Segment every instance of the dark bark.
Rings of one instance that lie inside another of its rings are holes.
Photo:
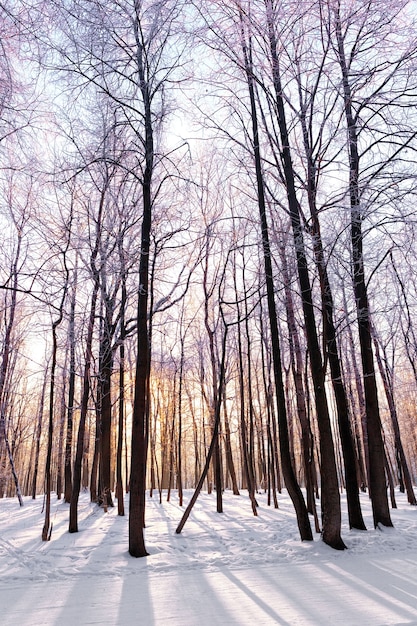
[[[232,486],[233,495],[240,495],[237,480],[235,466],[233,458],[232,448],[231,443],[231,436],[229,420],[227,411],[226,400],[223,396],[223,405],[224,425],[225,431],[224,435],[225,447],[226,464],[229,474]],[[225,393],[225,390],[222,392]]]
[[[310,422],[307,410],[307,401],[303,378],[303,357],[300,339],[295,316],[295,308],[291,286],[289,271],[285,250],[285,243],[283,242],[279,247],[284,286],[286,313],[289,337],[290,361],[296,396],[297,413],[301,428],[302,452],[307,498],[307,507],[309,512],[314,515],[316,533],[320,531],[315,500],[313,475],[314,457],[314,445]]]
[[[129,521],[129,553],[134,557],[148,556],[144,539],[146,472],[147,450],[149,422],[148,401],[150,366],[150,353],[148,319],[149,254],[152,219],[152,200],[151,187],[154,165],[154,152],[150,86],[145,75],[145,52],[141,38],[139,14],[134,23],[137,49],[137,67],[139,75],[139,85],[143,100],[145,133],[144,137],[145,161],[142,184],[142,210],[141,249],[139,265],[139,280],[137,310],[137,351],[132,422]]]
[[[179,505],[183,507],[183,489],[182,474],[183,470],[182,463],[182,438],[183,414],[182,410],[183,388],[184,362],[185,357],[184,352],[184,344],[185,338],[181,336],[181,347],[180,360],[179,379],[178,402],[178,421],[177,444],[177,487],[178,491]]]
[[[351,212],[351,236],[353,271],[353,279],[361,354],[366,411],[369,455],[369,483],[372,502],[373,518],[375,528],[380,524],[390,527],[392,523],[389,511],[384,464],[384,450],[372,345],[367,287],[365,276],[363,253],[363,236],[362,232],[363,210],[361,203],[359,183],[359,175],[360,169],[358,143],[358,133],[357,124],[352,107],[352,98],[349,71],[346,59],[340,14],[339,9],[335,9],[335,21],[338,55],[343,85],[344,107],[348,136],[349,174],[349,188]]]
[[[75,396],[76,367],[75,360],[75,317],[77,271],[75,271],[74,284],[72,292],[68,333],[68,337],[70,354],[69,365],[69,375],[67,409],[67,427],[65,445],[64,474],[64,501],[70,504],[72,489],[72,453],[73,431],[74,400]]]
[[[311,372],[314,390],[318,424],[320,435],[321,469],[322,536],[325,543],[336,549],[345,549],[346,547],[341,537],[341,516],[340,499],[334,446],[325,387],[325,378],[317,332],[307,260],[305,250],[303,230],[300,214],[300,209],[296,194],[294,169],[292,163],[279,65],[277,42],[275,32],[275,18],[272,0],[265,0],[267,17],[269,41],[272,65],[272,76],[275,94],[275,101],[281,144],[282,163],[297,262],[298,277],[301,294],[307,342],[310,356]]]
[[[111,322],[108,317],[109,311],[106,305],[105,321],[100,346],[101,351],[99,372],[98,389],[99,401],[98,399],[100,426],[100,445],[99,484],[98,503],[104,503],[108,506],[113,506],[112,494],[111,471],[111,439],[112,417],[111,386],[111,378],[113,366],[113,356],[112,341],[113,335],[111,326]]]
[[[251,461],[252,478],[254,491],[256,492],[257,488],[257,484],[255,466],[255,419],[253,397],[253,383],[251,353],[251,342],[249,326],[248,296],[246,286],[245,267],[243,266],[242,271],[242,275],[244,302],[244,319],[245,337],[246,341],[245,345],[246,351],[247,381],[247,401],[249,420],[249,457]],[[260,472],[260,477],[263,475]]]
[[[52,330],[53,337],[52,356],[50,383],[50,388],[49,411],[48,430],[47,451],[45,471],[45,502],[44,506],[45,510],[45,517],[42,532],[42,541],[49,541],[52,533],[52,526],[50,522],[51,481],[51,463],[52,455],[53,433],[54,402],[55,380],[57,344],[56,329],[62,319],[62,312],[59,319],[53,323]]]
[[[89,481],[90,495],[90,501],[96,503],[99,501],[100,484],[99,477],[100,442],[101,435],[100,430],[101,426],[100,421],[101,412],[99,404],[99,399],[96,400],[95,417],[95,428],[94,445],[93,456],[91,464],[91,469]]]
[[[208,401],[212,433],[214,430],[214,418],[215,408],[220,400],[216,397],[217,391],[217,364],[215,348],[215,331],[210,327],[209,316],[209,302],[212,289],[208,287],[208,274],[209,254],[210,240],[211,234],[209,225],[206,232],[205,253],[203,276],[204,304],[204,322],[209,342],[209,347],[212,382],[212,400]],[[222,495],[222,487],[220,451],[219,438],[217,437],[214,444],[213,463],[214,480],[216,489],[216,506],[218,514],[223,512]]]
[[[123,517],[125,513],[124,506],[123,486],[122,471],[122,462],[123,442],[125,418],[125,339],[126,335],[125,322],[125,311],[127,298],[126,283],[126,276],[123,266],[122,281],[122,287],[120,325],[120,343],[119,354],[120,358],[119,371],[119,399],[118,422],[116,461],[116,495],[118,506],[118,515]],[[120,249],[120,254],[123,264],[123,251]]]
[[[243,358],[242,340],[241,333],[241,319],[239,301],[236,282],[236,278],[234,275],[236,298],[236,306],[238,315],[237,330],[238,352],[239,385],[240,407],[240,428],[241,450],[243,458],[243,476],[244,480],[243,484],[246,485],[251,503],[253,515],[257,517],[257,502],[255,496],[255,485],[253,465],[253,459],[251,455],[251,450],[248,439],[248,429],[246,421],[245,381]]]
[[[392,468],[389,456],[384,445],[384,462],[387,479],[389,489],[391,505],[391,508],[396,509],[397,507],[395,495],[395,486],[394,484]]]
[[[348,339],[349,350],[353,369],[356,391],[351,400],[352,410],[357,412],[359,422],[362,436],[362,441],[358,434],[358,450],[360,454],[361,443],[363,447],[363,460],[360,456],[361,475],[362,479],[361,486],[362,491],[365,491],[367,486],[369,486],[369,457],[368,438],[366,420],[366,412],[364,392],[358,364],[356,356],[355,344],[351,325],[349,322],[346,327]],[[348,308],[344,286],[342,285],[343,294],[344,314],[348,321]]]
[[[92,349],[94,326],[98,294],[100,285],[98,275],[95,264],[99,249],[102,226],[102,218],[107,185],[105,185],[101,192],[96,228],[95,244],[92,253],[90,262],[94,280],[87,328],[87,332],[83,378],[83,388],[81,401],[79,425],[78,430],[76,450],[74,462],[72,488],[70,505],[69,526],[69,533],[78,532],[78,503],[81,486],[86,430],[86,423],[90,394],[90,373],[93,358]]]
[[[170,500],[171,492],[173,484],[174,472],[175,455],[176,449],[175,441],[176,419],[176,409],[177,387],[177,369],[175,368],[173,384],[173,397],[171,405],[173,407],[170,428],[169,456],[169,476],[168,483],[167,502],[171,501]]]
[[[352,436],[347,395],[343,381],[334,318],[334,310],[333,297],[325,259],[316,200],[316,174],[305,113],[305,108],[301,102],[302,108],[301,119],[305,149],[307,160],[307,190],[312,224],[311,231],[315,260],[319,275],[323,320],[323,329],[332,383],[336,404],[339,432],[342,448],[349,523],[350,528],[366,530],[361,510],[357,480],[355,450]]]
[[[57,330],[63,319],[63,309],[68,287],[69,272],[66,266],[65,251],[64,252],[64,263],[66,274],[64,286],[57,319],[52,323],[52,352],[50,382],[49,407],[47,452],[45,470],[45,487],[46,495],[44,509],[45,507],[45,514],[44,525],[42,531],[42,541],[49,541],[52,533],[52,526],[50,519],[51,486],[52,482],[51,470],[52,462],[52,453],[54,426],[55,383],[57,358]],[[69,245],[69,237],[68,239],[67,250]]]
[[[262,246],[267,293],[268,311],[270,325],[275,385],[277,400],[279,435],[282,470],[285,484],[294,506],[296,513],[298,526],[302,540],[312,540],[312,533],[307,510],[301,490],[297,482],[291,462],[285,395],[281,366],[281,353],[275,299],[268,225],[266,211],[265,194],[259,141],[257,115],[255,95],[254,80],[250,58],[250,51],[247,47],[242,26],[242,45],[250,100],[253,141],[253,150],[255,162],[259,213],[262,235]]]

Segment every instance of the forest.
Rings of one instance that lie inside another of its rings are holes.
[[[309,542],[317,531],[328,546],[343,551],[341,493],[346,493],[349,528],[365,530],[359,495],[369,495],[374,527],[391,526],[397,486],[416,507],[417,453],[417,248],[416,244],[417,50],[416,1],[399,0],[5,0],[0,3],[0,340],[0,498],[44,497],[43,541],[52,538],[51,497],[68,503],[68,532],[78,532],[78,500],[83,490],[102,508],[117,507],[118,516],[129,515],[129,554],[145,557],[146,493],[157,499],[176,497],[185,513],[175,532],[180,533],[201,489],[216,493],[216,512],[222,514],[224,490],[246,498],[255,517],[260,493],[277,509],[280,491],[285,488],[295,510],[300,540]],[[182,498],[184,489],[196,489],[189,503]]]

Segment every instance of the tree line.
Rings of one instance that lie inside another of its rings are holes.
[[[267,490],[269,505],[278,506],[278,494],[285,486],[293,502],[301,540],[313,539],[311,523],[329,546],[342,550],[340,491],[346,490],[349,528],[365,530],[358,493],[365,490],[371,499],[374,525],[390,526],[397,485],[415,506],[417,368],[415,241],[416,58],[415,2],[326,0],[126,1],[2,2],[0,65],[1,241],[0,497],[45,494],[44,541],[51,537],[50,505],[52,492],[69,504],[69,532],[78,532],[78,500],[81,489],[89,489],[91,500],[124,516],[124,493],[129,491],[129,553],[145,557],[145,491],[161,499],[175,488],[182,507],[184,487],[196,490],[176,531],[180,533],[201,488],[215,489],[217,511],[221,514],[223,489],[247,490],[254,515],[258,513],[257,492]]]

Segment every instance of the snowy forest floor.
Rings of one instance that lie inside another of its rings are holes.
[[[147,499],[146,547],[151,556],[136,560],[128,555],[128,517],[118,517],[116,507],[107,513],[89,502],[89,493],[80,496],[79,533],[68,534],[68,505],[53,498],[51,542],[42,543],[40,536],[43,524],[42,497],[34,501],[27,497],[21,509],[15,499],[0,499],[0,623],[4,626],[83,626],[88,624],[158,626],[266,625],[273,624],[296,626],[315,625],[371,626],[417,624],[417,509],[409,506],[404,495],[397,492],[398,509],[391,511],[395,529],[373,530],[371,509],[368,496],[360,494],[368,531],[349,531],[345,522],[343,536],[349,550],[338,552],[326,546],[317,535],[313,543],[300,543],[293,509],[286,492],[279,496],[279,510],[268,507],[265,494],[258,494],[259,516],[253,517],[246,491],[239,497],[224,493],[224,514],[216,514],[216,495],[201,494],[181,535],[176,535],[175,530],[184,510],[179,507],[176,492],[172,492],[170,502],[159,503],[159,494]],[[346,523],[345,499],[342,495],[343,518]],[[186,504],[193,492],[187,491],[184,498]]]

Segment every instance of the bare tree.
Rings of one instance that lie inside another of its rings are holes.
[[[44,525],[42,531],[42,541],[49,541],[51,537],[52,527],[50,520],[51,489],[52,483],[51,467],[52,463],[52,452],[54,428],[55,394],[55,388],[57,357],[58,347],[57,334],[57,330],[63,319],[65,301],[67,294],[69,278],[69,271],[66,262],[66,254],[70,245],[71,227],[72,216],[70,216],[69,224],[67,226],[67,240],[64,248],[62,252],[64,271],[64,277],[61,300],[59,304],[57,317],[52,323],[52,348],[50,377],[49,398],[48,438],[45,471],[45,491],[46,495],[45,504],[45,516]]]
[[[388,505],[386,487],[384,465],[384,453],[375,369],[373,357],[371,327],[367,283],[365,276],[363,241],[364,199],[361,194],[360,173],[360,159],[359,136],[360,131],[359,110],[355,112],[353,102],[354,92],[352,74],[357,55],[360,51],[364,41],[369,41],[376,32],[378,20],[381,20],[379,26],[383,28],[387,26],[386,16],[377,14],[375,25],[372,9],[378,10],[377,3],[371,3],[353,19],[357,29],[357,34],[351,46],[348,37],[349,29],[345,23],[346,18],[339,3],[330,6],[332,30],[335,38],[337,55],[342,81],[344,111],[348,136],[347,150],[349,157],[349,191],[351,211],[351,236],[353,267],[353,278],[361,352],[366,410],[369,454],[370,487],[375,527],[380,523],[386,526],[392,526]],[[390,71],[382,78],[382,83],[367,100],[367,105],[390,78]],[[391,68],[402,62],[400,58]]]
[[[10,270],[10,276],[6,283],[7,291],[10,295],[9,309],[5,327],[5,331],[3,340],[1,365],[0,374],[0,446],[5,445],[16,487],[16,492],[20,505],[23,505],[18,477],[16,471],[11,447],[7,436],[6,419],[6,383],[10,360],[13,348],[13,334],[18,302],[19,267],[22,261],[21,258],[24,253],[23,246],[24,246],[23,239],[24,228],[27,218],[25,213],[21,216],[16,216],[11,212],[12,220],[17,233],[16,247],[12,261]]]
[[[291,463],[288,433],[287,415],[282,373],[281,353],[275,300],[268,225],[267,220],[265,196],[265,187],[262,170],[256,105],[254,72],[251,49],[251,36],[249,32],[249,43],[247,42],[244,27],[244,22],[241,13],[242,33],[242,47],[244,59],[244,66],[249,90],[253,136],[253,146],[256,175],[259,212],[262,232],[262,243],[267,293],[267,297],[273,356],[274,371],[278,411],[281,459],[283,467],[283,474],[285,483],[295,508],[301,540],[312,540],[312,534],[306,506]],[[334,539],[326,536],[325,539],[336,546]]]

